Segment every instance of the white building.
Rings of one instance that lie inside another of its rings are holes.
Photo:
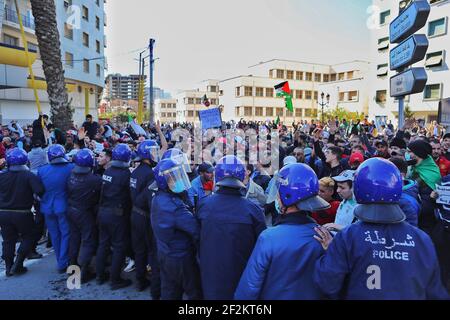
[[[295,121],[317,119],[319,97],[322,92],[330,94],[330,109],[339,106],[353,112],[367,113],[368,106],[367,79],[366,75],[369,68],[369,62],[357,61],[335,65],[316,64],[304,62],[275,59],[249,67],[249,75],[244,75],[220,81],[219,85],[222,92],[221,103],[224,107],[223,119],[227,121],[233,119],[237,121],[241,118],[248,120],[258,121],[273,120],[280,116],[281,121],[288,125]],[[288,81],[293,95],[294,112],[288,111],[285,107],[284,99],[276,97],[274,86],[284,81]]]
[[[177,105],[177,113],[176,122],[193,122],[198,123],[199,119],[198,115],[200,110],[205,110],[208,108],[202,104],[202,98],[206,95],[209,100],[210,104],[210,108],[219,106],[219,96],[220,98],[219,81],[217,80],[207,80],[202,82],[202,87],[194,90],[187,90],[178,92],[175,96],[175,100]]]
[[[172,123],[177,121],[177,100],[175,99],[157,99],[154,104],[155,108],[155,121],[159,120],[162,123]]]
[[[437,120],[439,100],[450,96],[450,76],[448,54],[450,50],[450,37],[448,33],[448,21],[450,13],[450,0],[430,0],[431,10],[427,25],[416,33],[428,35],[429,41],[429,49],[425,60],[414,65],[414,67],[425,67],[428,75],[428,81],[424,92],[406,97],[405,104],[413,112],[416,119],[423,119],[428,122]],[[400,7],[404,8],[409,4],[410,0],[394,0],[390,1],[380,0],[373,0],[373,5],[380,8],[379,25],[372,30],[371,39],[372,64],[370,72],[370,79],[369,116],[381,123],[389,119],[396,123],[398,112],[398,102],[390,96],[389,88],[390,84],[390,77],[397,73],[389,70],[389,51],[397,45],[389,43],[389,23],[399,15]]]

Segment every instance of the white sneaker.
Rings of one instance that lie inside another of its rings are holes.
[[[124,272],[131,272],[135,270],[135,264],[134,260],[130,259],[129,260],[128,265],[125,267]]]

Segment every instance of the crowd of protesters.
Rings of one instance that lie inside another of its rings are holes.
[[[356,172],[373,159],[384,159],[380,165],[387,165],[386,176],[393,167],[401,178],[402,190],[394,196],[408,226],[408,237],[419,229],[432,240],[432,246],[427,248],[430,257],[437,256],[440,272],[430,291],[404,297],[445,298],[440,292],[439,283],[450,290],[450,208],[437,199],[446,197],[436,187],[450,183],[450,134],[435,122],[426,127],[409,118],[402,128],[395,128],[391,122],[377,126],[366,117],[362,120],[330,119],[323,123],[319,120],[301,121],[288,125],[274,121],[258,122],[245,120],[225,122],[215,135],[202,135],[202,147],[226,138],[225,133],[251,130],[268,139],[272,147],[275,142],[270,132],[276,132],[277,171],[264,163],[250,161],[252,148],[248,138],[236,136],[231,146],[229,141],[224,143],[224,149],[212,152],[235,155],[241,147],[244,156],[242,162],[244,170],[238,184],[227,185],[227,168],[221,168],[225,164],[215,157],[195,163],[193,154],[183,155],[184,170],[191,182],[183,191],[183,206],[171,198],[177,192],[157,179],[157,173],[175,169],[159,158],[171,159],[178,155],[177,143],[181,142],[175,130],[181,129],[190,134],[193,141],[195,127],[193,123],[138,124],[133,120],[126,124],[115,125],[108,121],[95,122],[90,114],[80,127],[74,126],[65,132],[53,127],[47,115],[40,115],[31,126],[23,127],[14,121],[2,128],[0,139],[0,169],[8,172],[7,153],[19,149],[27,152],[27,165],[40,181],[33,193],[40,195],[33,202],[34,224],[26,254],[13,263],[8,257],[7,276],[24,273],[23,259],[40,257],[35,246],[47,227],[57,256],[58,270],[64,273],[68,265],[81,265],[84,283],[94,278],[89,265],[95,254],[97,284],[107,282],[106,257],[110,255],[112,290],[130,285],[131,281],[121,278],[120,271],[127,265],[122,257],[128,257],[128,271],[135,262],[137,287],[141,291],[150,285],[153,299],[181,299],[185,293],[191,299],[293,299],[371,297],[332,289],[321,283],[326,277],[324,264],[319,274],[324,277],[312,284],[313,275],[303,280],[312,294],[297,293],[295,288],[282,280],[283,272],[301,272],[294,266],[286,267],[295,260],[290,255],[300,254],[289,249],[284,253],[269,251],[277,249],[276,242],[287,242],[298,235],[287,230],[280,234],[266,232],[285,224],[306,224],[297,220],[285,221],[291,207],[283,199],[279,180],[289,169],[305,180],[308,175],[317,180],[317,197],[327,205],[312,205],[306,197],[301,200],[307,208],[300,210],[318,227],[309,249],[321,245],[327,251],[331,235],[336,238],[351,226],[366,221],[356,213],[358,205],[364,204],[355,194]],[[86,166],[90,168],[92,192],[77,196],[77,185],[88,184],[87,180],[77,180],[72,176],[81,173],[73,168],[83,167],[82,157],[88,158],[87,148],[96,161]],[[81,230],[78,210],[90,211],[96,227],[89,232]],[[117,216],[126,217],[123,228],[112,230],[107,229],[121,223],[102,215],[106,207]],[[272,253],[279,269],[263,270],[265,260]],[[59,196],[65,203],[57,213],[46,207]],[[239,189],[241,198],[227,203],[228,189]],[[54,177],[50,166],[62,162],[68,166],[65,172],[59,171]],[[9,208],[0,207],[0,224],[4,242],[7,223],[1,213]],[[158,156],[145,153],[142,146],[157,147]],[[307,251],[316,259],[301,261],[302,268],[318,259],[319,254]],[[182,214],[183,209],[192,214],[200,227]],[[193,251],[175,246],[183,246],[190,241],[201,245],[193,245]],[[378,298],[403,298],[385,291]],[[124,233],[119,239],[129,239],[123,243],[115,243],[117,232]],[[154,199],[138,206],[140,196]],[[131,199],[116,200],[126,193],[131,193]],[[222,226],[211,228],[214,219],[218,219]],[[374,199],[379,196],[376,185],[372,190]],[[66,190],[58,195],[52,188]],[[294,179],[287,174],[287,185]],[[168,190],[167,195],[160,192],[165,186]],[[3,245],[3,260],[8,249]],[[146,243],[145,249],[139,245],[140,240]],[[60,155],[54,146],[62,146]],[[142,223],[148,227],[137,231]],[[224,174],[225,180],[219,180],[219,174]],[[190,276],[179,276],[187,270]],[[220,218],[210,217],[215,211]],[[86,202],[86,206],[80,206],[78,202]],[[127,208],[121,204],[130,202]]]

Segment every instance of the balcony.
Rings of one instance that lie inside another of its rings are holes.
[[[27,57],[24,48],[11,46],[1,43],[0,44],[0,64],[11,65],[21,67],[27,67],[28,65]],[[29,50],[30,63],[33,64],[37,57],[37,52]]]
[[[8,8],[5,8],[4,17],[5,20],[14,23],[19,24],[19,20],[16,11],[12,10]],[[21,14],[23,26],[30,29],[35,30],[35,26],[34,19]]]

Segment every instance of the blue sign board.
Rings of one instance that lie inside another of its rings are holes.
[[[396,47],[390,51],[390,69],[395,70],[411,65],[424,59],[428,48],[429,43],[426,35],[421,34],[419,35],[413,35],[408,38]]]
[[[427,82],[427,75],[424,67],[419,68],[411,68],[390,78],[390,97],[403,97],[406,95],[422,92],[424,89]]]
[[[395,19],[391,22],[390,27],[390,43],[399,43],[425,26],[430,12],[431,7],[427,0],[418,0],[416,1],[412,1],[410,5]]]
[[[222,126],[222,122],[220,109],[218,108],[214,108],[210,109],[199,111],[199,115],[202,129],[204,130],[212,128],[217,128]]]

